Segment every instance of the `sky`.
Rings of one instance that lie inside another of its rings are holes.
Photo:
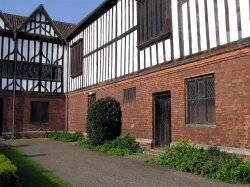
[[[43,4],[48,13],[53,20],[61,21],[66,22],[73,23],[77,23],[80,21],[90,13],[98,6],[104,1],[102,0],[0,0],[0,10],[5,13],[15,14],[17,15],[26,16],[30,15],[35,8],[41,4]]]

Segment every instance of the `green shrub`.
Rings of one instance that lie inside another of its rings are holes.
[[[120,104],[114,99],[110,97],[106,97],[96,101],[89,107],[87,114],[87,119],[86,132],[87,130],[89,140],[92,144],[97,145],[102,145],[106,141],[115,139],[116,137],[120,135],[121,129],[121,113]]]
[[[120,156],[124,156],[125,154],[124,150],[120,148],[112,148],[107,151],[105,152],[110,155]]]
[[[50,133],[46,133],[44,137],[47,138],[53,139],[58,141],[69,142],[74,142],[81,141],[83,138],[83,136],[81,132],[69,133],[63,133],[54,132]]]
[[[163,165],[167,165],[180,171],[190,172],[199,175],[205,176],[216,179],[231,183],[250,183],[250,163],[245,162],[240,158],[238,158],[234,155],[219,151],[221,150],[217,147],[211,147],[207,150],[202,149],[195,146],[196,145],[191,145],[184,142],[180,142],[175,145],[166,147],[166,152],[164,156],[157,160],[150,160],[154,163]]]
[[[111,148],[123,150],[123,154],[121,155],[127,155],[136,154],[138,152],[142,151],[142,148],[141,150],[135,140],[135,138],[130,135],[127,135],[123,137],[119,137],[112,141],[113,142],[107,143],[106,144],[111,144],[109,145]],[[103,145],[105,146],[105,144]]]
[[[0,187],[9,187],[16,186],[17,182],[17,178],[16,174],[17,170],[16,166],[12,164],[10,160],[6,158],[3,154],[0,154]]]
[[[106,141],[103,145],[97,146],[88,141],[84,140],[80,142],[79,143],[80,146],[86,148],[97,151],[105,152],[106,153],[112,155],[120,156],[129,155],[140,153],[144,152],[143,151],[143,149],[139,147],[135,140],[135,138],[130,135],[128,135],[124,137],[119,137],[112,141]]]
[[[79,141],[79,146],[83,148],[86,148],[92,150],[97,150],[98,148],[98,147],[94,145],[90,142],[87,140],[83,140]]]
[[[18,138],[14,135],[3,135],[3,139],[6,140],[16,140]]]
[[[227,159],[219,165],[218,169],[214,177],[215,178],[231,183],[250,183],[250,164],[248,163],[244,163],[241,158],[233,157],[229,158],[231,159]]]

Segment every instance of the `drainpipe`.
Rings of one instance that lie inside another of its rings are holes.
[[[65,132],[68,132],[68,75],[69,69],[68,71],[69,67],[69,42],[66,43],[67,51],[67,63],[66,65],[67,69],[66,74],[67,72],[66,79],[66,112],[65,110],[66,114],[66,116],[65,120],[66,118],[65,125]]]
[[[15,135],[15,115],[16,99],[16,74],[17,58],[17,35],[15,31],[14,36],[14,65],[13,70],[14,68],[13,75],[13,107],[12,105],[13,109],[13,124],[12,122],[13,135]]]

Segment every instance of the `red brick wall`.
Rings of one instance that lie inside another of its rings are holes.
[[[13,107],[12,102],[12,93],[10,92],[1,92],[0,94],[0,98],[3,99],[3,113],[2,126],[3,124],[2,129],[3,133],[6,132],[12,132],[12,115],[13,115],[12,111]]]
[[[32,93],[17,93],[16,98],[15,129],[17,133],[23,133],[27,134],[33,131],[39,132],[44,131],[65,130],[65,119],[66,121],[65,114],[66,109],[65,100],[65,96],[63,95],[48,94]],[[49,102],[49,124],[30,124],[31,101],[40,101]],[[12,121],[12,117],[13,113],[12,110],[13,98],[11,92],[0,92],[0,98],[3,98],[4,103],[3,118],[3,133],[13,132]]]
[[[244,47],[233,50],[224,51],[220,54],[215,54],[203,55],[187,61],[191,62],[185,63],[187,60],[171,65],[172,67],[163,66],[149,72],[143,72],[133,76],[80,91],[69,94],[69,118],[68,122],[69,130],[74,131],[85,131],[88,92],[92,92],[96,93],[97,99],[107,96],[111,96],[118,100],[121,104],[122,110],[122,134],[130,133],[138,138],[153,139],[153,93],[165,91],[171,91],[172,140],[177,141],[180,137],[184,138],[193,143],[205,144],[234,147],[243,148],[250,148],[250,57],[250,47]],[[185,121],[185,79],[203,75],[214,73],[215,79],[216,105],[216,128],[186,128]],[[123,89],[131,87],[136,87],[137,93],[137,98],[135,102],[131,103],[123,103]]]
[[[85,128],[86,127],[82,125],[85,124],[86,114],[87,113],[88,99],[84,94],[78,95],[73,96],[75,97],[70,97],[70,99],[68,101],[68,124],[70,124],[68,129],[69,131],[73,131],[75,132],[80,131],[84,132]]]

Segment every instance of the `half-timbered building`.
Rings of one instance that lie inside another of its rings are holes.
[[[89,15],[80,22],[67,38],[69,45],[69,57],[67,87],[68,95],[67,99],[68,107],[68,131],[85,131],[86,117],[88,105],[96,99],[108,96],[114,97],[121,103],[122,113],[122,134],[133,134],[138,142],[153,147],[160,147],[182,139],[187,140],[192,143],[223,146],[234,150],[238,148],[243,149],[249,154],[250,144],[250,69],[250,42],[249,0],[106,0]]]
[[[52,20],[42,5],[40,5],[27,17],[19,16],[0,12],[0,117],[0,134],[18,134],[22,135],[27,134],[41,133],[46,131],[65,130],[65,110],[66,112],[65,95],[64,76],[66,72],[65,68],[67,64],[67,48],[65,38],[74,27],[75,25]]]
[[[250,75],[250,29],[249,0],[106,0],[76,26],[51,20],[41,5],[28,18],[0,13],[0,63],[0,90],[0,113],[3,117],[1,124],[4,132],[24,133],[29,132],[40,132],[64,129],[64,124],[67,131],[81,131],[85,133],[86,118],[88,106],[97,99],[108,96],[113,97],[120,102],[122,110],[122,135],[132,134],[141,145],[152,147],[160,147],[184,139],[192,143],[221,146],[234,152],[250,155]]]

